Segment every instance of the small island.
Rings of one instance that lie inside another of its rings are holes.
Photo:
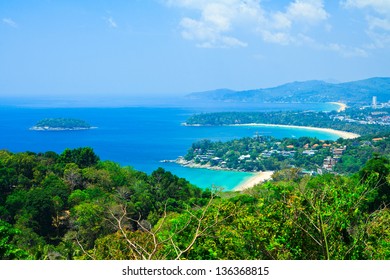
[[[70,118],[47,118],[40,121],[34,126],[30,128],[30,130],[41,131],[62,131],[85,130],[91,129],[95,128],[93,127],[88,123],[83,120],[76,119]]]

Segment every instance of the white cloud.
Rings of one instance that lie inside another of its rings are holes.
[[[329,44],[320,46],[320,48],[322,48],[326,50],[333,51],[338,53],[345,57],[367,57],[368,55],[367,51],[364,49],[357,47],[349,47],[341,44],[335,43],[331,43]]]
[[[353,7],[358,8],[371,8],[375,10],[377,12],[383,14],[390,14],[390,1],[388,0],[346,0],[344,3],[345,6],[351,8]]]
[[[281,44],[282,45],[287,45],[295,41],[294,39],[289,33],[285,32],[272,32],[268,30],[261,30],[260,32],[262,36],[262,38],[265,42]]]
[[[373,42],[368,46],[369,49],[382,48],[390,45],[390,0],[347,0],[343,3],[346,8],[357,8],[362,10],[365,15],[365,19],[367,23],[367,28],[366,32]]]
[[[180,25],[182,29],[182,35],[185,39],[197,41],[197,46],[202,47],[244,47],[248,44],[232,35],[235,29],[242,24],[255,22],[262,12],[257,0],[250,0],[245,1],[241,0],[214,0],[210,1],[196,0],[167,0],[168,5],[180,7],[197,11],[200,14],[198,19],[185,17],[181,20]]]
[[[372,16],[368,16],[367,19],[369,25],[369,29],[373,30],[376,29],[382,29],[388,31],[390,31],[390,19],[386,18],[381,18]]]
[[[198,41],[197,47],[202,47],[210,48],[215,47],[245,47],[246,43],[242,42],[236,38],[224,35],[222,36],[223,30],[227,28],[226,23],[223,22],[223,19],[220,23],[217,19],[217,22],[213,24],[202,21],[198,21],[190,18],[183,18],[180,25],[183,29],[182,34],[183,38],[190,40]]]
[[[379,30],[368,30],[367,33],[371,40],[371,45],[370,43],[367,47],[367,49],[373,49],[384,48],[390,46],[390,35],[388,31],[384,30],[385,31]]]
[[[322,0],[296,0],[288,6],[286,13],[287,17],[294,21],[300,21],[312,24],[317,23],[323,21],[327,19],[329,15],[325,10]]]
[[[247,44],[237,37],[245,33],[257,31],[265,42],[275,43],[285,45],[298,42],[300,38],[295,38],[299,32],[293,31],[294,27],[298,25],[307,29],[310,26],[326,21],[329,15],[325,10],[322,0],[294,0],[287,5],[284,12],[280,11],[270,12],[265,11],[261,5],[261,1],[251,0],[212,0],[208,1],[202,0],[167,0],[166,3],[171,6],[189,9],[199,12],[199,18],[192,18],[186,17],[181,20],[182,35],[185,39],[197,41],[199,46],[216,47],[229,47],[246,46]],[[240,35],[232,35],[237,33],[237,29],[241,30]]]
[[[366,19],[370,29],[380,28],[382,29],[389,30],[390,18],[390,0],[348,0],[342,4],[347,8],[357,8],[362,10],[366,15]]]
[[[107,18],[104,18],[108,25],[112,28],[117,28],[118,26],[114,19],[111,17]]]
[[[292,26],[292,21],[285,13],[279,12],[274,13],[276,14],[271,15],[271,17],[272,27],[276,29],[290,29]]]
[[[339,43],[320,42],[309,35],[311,30],[321,27],[322,32],[331,32],[333,28],[328,21],[330,14],[326,11],[323,0],[291,0],[283,10],[265,10],[265,4],[260,1],[250,0],[165,0],[169,6],[183,8],[198,13],[198,16],[184,16],[180,22],[182,38],[194,41],[198,47],[210,48],[221,47],[244,47],[248,45],[240,38],[249,32],[258,36],[265,42],[282,45],[288,45],[305,46],[322,51],[335,52],[345,57],[368,56],[367,52],[364,48],[347,46]],[[386,28],[389,22],[378,19],[372,19],[372,26]]]
[[[6,24],[11,27],[16,28],[18,27],[17,23],[11,19],[9,18],[3,18],[2,21],[5,25]]]
[[[322,0],[295,0],[286,7],[284,12],[279,11],[269,14],[266,19],[258,29],[262,37],[265,42],[275,43],[284,45],[293,44],[301,45],[307,41],[311,41],[314,40],[303,34],[312,26],[326,21],[329,16],[324,7]],[[330,25],[326,24],[324,29]]]

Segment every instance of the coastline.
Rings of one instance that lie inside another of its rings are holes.
[[[336,111],[339,112],[346,111],[344,110],[348,107],[345,103],[339,102],[327,102],[330,104],[338,105],[339,107],[340,108]]]
[[[175,163],[187,168],[194,168],[205,169],[221,171],[235,171],[240,172],[242,171],[235,170],[228,168],[224,168],[217,166],[212,166],[209,164],[199,164],[195,163],[192,161],[188,161],[183,158],[184,157],[179,157],[178,159],[174,160],[164,160],[160,162],[170,162]]]
[[[261,171],[263,172],[254,173],[254,175],[243,182],[233,189],[235,191],[242,191],[248,189],[249,189],[260,183],[270,180],[272,175],[275,172],[273,171]]]
[[[71,128],[53,127],[44,127],[34,126],[30,128],[29,129],[29,130],[34,131],[73,131],[88,130],[95,129],[98,127],[75,127]]]
[[[360,137],[360,135],[355,133],[344,131],[327,128],[312,127],[306,126],[287,125],[271,124],[250,123],[248,124],[237,124],[227,125],[230,126],[256,126],[271,127],[292,128],[308,130],[319,131],[331,133],[345,139],[352,139]]]
[[[270,180],[272,175],[275,171],[262,171],[258,172],[250,172],[250,173],[254,174],[247,179],[240,183],[235,187],[231,190],[234,191],[242,191],[251,188],[256,185],[265,181],[266,181]],[[205,169],[219,171],[244,172],[243,171],[235,170],[227,168],[224,168],[216,166],[212,166],[208,164],[203,165],[194,163],[195,162],[185,160],[184,158],[180,157],[178,159],[174,160],[166,160],[162,162],[172,162],[180,165],[187,168]]]

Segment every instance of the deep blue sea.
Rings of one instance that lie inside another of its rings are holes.
[[[186,168],[171,163],[162,163],[161,160],[175,159],[179,156],[184,155],[193,142],[202,139],[220,140],[224,141],[247,136],[253,136],[257,133],[261,135],[269,135],[280,138],[285,137],[313,136],[323,139],[338,139],[334,134],[287,128],[255,127],[188,127],[180,125],[192,114],[203,112],[226,111],[252,111],[291,110],[293,105],[287,104],[259,104],[251,107],[245,106],[215,106],[186,108],[172,107],[88,108],[36,108],[4,106],[0,108],[0,148],[15,152],[29,151],[38,152],[53,151],[60,153],[66,148],[74,148],[87,146],[92,147],[102,160],[111,160],[121,164],[131,166],[138,170],[150,173],[158,167],[162,167],[202,188],[217,186],[230,190],[253,174],[249,173]],[[29,130],[35,123],[44,118],[57,118],[55,117],[74,118],[83,119],[98,129],[83,131],[60,131],[54,132]],[[296,104],[293,109],[322,110],[329,110],[336,109],[335,105],[327,104]]]

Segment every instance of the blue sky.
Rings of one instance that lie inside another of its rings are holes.
[[[179,94],[221,88],[240,90],[274,86],[288,82],[316,79],[342,82],[378,76],[390,76],[390,0],[284,0],[280,1],[230,0],[69,0],[0,0],[0,96],[35,96],[39,95],[70,96],[79,95],[83,96],[106,95],[144,96],[150,94]]]

